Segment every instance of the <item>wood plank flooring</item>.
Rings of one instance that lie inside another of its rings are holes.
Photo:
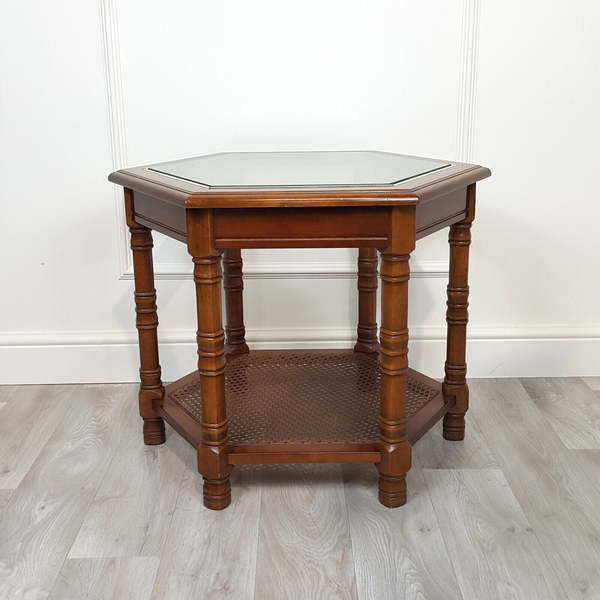
[[[533,378],[521,380],[521,384],[551,425],[566,447],[570,449],[600,449],[600,404],[596,395],[585,382],[579,379],[557,379],[551,378],[541,379]]]
[[[472,380],[467,439],[461,443],[445,442],[439,424],[416,444],[408,480],[409,500],[404,508],[389,510],[377,503],[377,472],[372,465],[308,465],[235,467],[232,477],[232,505],[221,513],[203,508],[195,451],[168,427],[166,445],[154,447],[143,446],[134,385],[0,387],[0,600],[194,600],[234,598],[238,600],[537,600],[600,600],[600,377],[580,379],[520,379]]]

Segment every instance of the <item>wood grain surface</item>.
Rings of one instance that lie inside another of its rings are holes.
[[[548,421],[568,449],[600,449],[600,398],[580,379],[531,378],[519,380],[524,388]]]
[[[74,385],[77,401],[70,403],[69,410],[57,409],[60,415],[59,423],[23,479],[0,514],[0,598],[16,598],[39,599],[46,598],[75,539],[124,431],[122,425],[133,413],[136,392],[134,386],[87,386],[83,390]],[[48,421],[53,411],[50,404]],[[18,422],[11,424],[18,430]]]
[[[374,484],[377,480],[377,471],[370,465],[343,465],[344,484],[349,516],[357,582],[358,597],[362,599],[395,600],[400,599],[457,600],[462,598],[441,533],[440,528],[418,461],[413,457],[413,465],[407,476],[410,510],[389,509],[374,501],[376,497]]]
[[[186,441],[172,431],[164,445],[152,446],[145,445],[140,434],[141,425],[137,415],[133,415],[120,444],[116,451],[110,467],[97,493],[69,554],[69,558],[85,558],[131,556],[160,556],[174,510],[190,448]]]
[[[455,470],[437,469],[424,471],[427,483],[457,578],[465,600],[504,600],[508,599],[547,600],[566,600],[564,593],[545,555],[540,543],[513,494],[501,470],[497,469]]]
[[[581,379],[586,383],[591,390],[595,391],[600,391],[600,377],[585,377]]]
[[[0,403],[4,403],[8,401],[16,392],[18,390],[25,388],[29,389],[36,386],[0,386]]]
[[[179,497],[163,552],[152,596],[152,600],[216,599],[227,598],[245,600],[254,598],[261,488],[259,470],[246,467],[235,468],[231,477],[233,485],[231,505],[229,511],[214,511],[204,508],[202,494],[202,479],[197,472],[196,454],[192,449],[185,471]]]
[[[600,451],[596,450],[579,450],[572,453],[579,465],[593,485],[595,485],[598,491],[598,498],[600,498]]]
[[[477,423],[468,421],[466,438],[461,443],[445,440],[442,435],[442,424],[438,423],[415,445],[414,451],[423,469],[481,469],[498,468],[497,462],[485,439],[483,433]]]
[[[83,386],[24,386],[9,396],[10,400],[3,409],[0,421],[0,488],[16,488],[28,471],[47,441],[61,422],[66,412],[81,390]],[[18,428],[13,427],[15,423],[19,424]]]
[[[111,600],[117,599],[138,600],[149,600],[159,563],[159,559],[155,557],[137,557],[131,558],[71,559],[66,560],[54,586],[48,600]]]
[[[227,511],[217,512],[204,508],[195,451],[169,430],[165,446],[146,447],[142,444],[135,386],[42,386],[2,389],[2,430],[10,436],[8,463],[20,466],[21,457],[28,465],[15,488],[0,488],[0,600],[194,600],[201,599],[278,600],[290,598],[347,598],[361,600],[518,600],[553,599],[596,600],[600,595],[600,449],[568,449],[542,406],[551,390],[560,389],[560,404],[573,404],[568,419],[579,422],[568,431],[584,431],[590,422],[587,411],[580,411],[583,380],[540,380],[527,386],[535,402],[517,380],[470,380],[471,405],[465,442],[445,442],[439,425],[417,443],[408,477],[409,501],[404,508],[389,510],[376,502],[377,470],[371,465],[236,466],[232,474],[232,503]],[[17,441],[35,430],[42,436],[32,454]],[[50,432],[34,417],[37,401]]]
[[[518,381],[506,380],[472,380],[473,398],[471,416],[477,418],[512,490],[537,536],[569,600],[600,597],[600,514],[597,491],[580,467],[572,453],[564,446],[554,430]]]
[[[14,491],[15,490],[9,489],[0,489],[0,512],[8,502]]]
[[[341,469],[341,464],[305,464],[301,465],[270,465],[262,467],[262,494],[256,581],[256,598],[285,598],[291,600],[310,600],[357,599],[355,581],[353,557]]]

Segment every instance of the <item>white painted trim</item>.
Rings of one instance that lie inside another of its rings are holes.
[[[357,266],[355,261],[347,261],[327,262],[323,261],[305,262],[248,262],[244,261],[244,279],[348,279],[355,278],[357,274]],[[449,266],[447,261],[411,261],[411,278],[442,278],[447,279]],[[155,280],[173,280],[192,279],[192,264],[190,260],[190,263],[156,263],[155,268]],[[128,281],[133,279],[133,270],[131,266],[120,278]]]
[[[117,0],[99,0],[100,19],[102,38],[105,82],[112,170],[128,167],[125,117],[124,112],[118,21]],[[356,264],[352,262],[332,262],[320,261],[299,263],[292,261],[284,262],[244,263],[244,277],[260,279],[343,279],[356,277]],[[114,185],[120,280],[133,280],[133,262],[129,244],[129,235],[126,225],[123,204],[122,187]],[[154,266],[155,278],[159,280],[178,280],[191,279],[192,275],[191,263],[164,263],[156,262]],[[428,261],[418,262],[412,261],[411,266],[411,277],[448,278],[448,261]],[[471,63],[468,52],[463,51],[461,77],[470,71]],[[461,120],[462,111],[459,111],[459,139],[463,128],[468,129],[471,137],[472,118],[468,127],[466,117]],[[470,99],[473,93],[461,85],[461,99],[464,94]],[[465,29],[468,25],[463,21],[463,39],[473,37],[466,34]],[[469,3],[478,3],[480,0],[465,0],[465,12]],[[468,82],[475,78],[469,74]]]
[[[474,135],[478,53],[479,43],[479,32],[481,0],[464,0],[463,9],[461,63],[459,90],[459,103],[457,129],[456,161],[470,163],[473,159],[473,141]]]
[[[100,21],[102,40],[108,127],[109,131],[109,143],[111,155],[111,166],[113,171],[128,167],[127,152],[126,131],[124,113],[122,83],[120,51],[116,0],[99,0]],[[118,246],[119,268],[120,278],[132,268],[132,259],[129,243],[128,231],[126,225],[123,200],[123,192],[121,186],[113,185],[114,191]]]
[[[0,348],[17,347],[104,346],[137,344],[137,330],[126,331],[20,332],[0,334]],[[566,325],[544,326],[479,328],[470,326],[468,333],[468,340],[490,341],[600,340],[600,325],[594,325],[574,327]],[[356,333],[355,328],[340,327],[278,328],[251,328],[246,328],[247,340],[257,348],[274,344],[283,344],[287,347],[291,348],[309,343],[338,345],[342,343],[353,343]],[[446,326],[431,326],[427,327],[410,327],[410,341],[444,341],[446,337]],[[195,332],[187,330],[163,330],[159,329],[159,339],[161,344],[195,344]]]
[[[137,335],[136,331],[110,332],[38,332],[3,334],[0,338],[0,362],[3,366],[0,384],[89,383],[136,382],[138,377],[138,356]],[[600,325],[585,327],[556,326],[513,328],[471,328],[467,350],[469,377],[532,377],[594,376],[600,374]],[[252,349],[351,348],[355,338],[354,328],[254,329],[248,328],[248,340]],[[442,377],[446,349],[445,327],[411,328],[410,363],[412,367],[433,377]],[[160,335],[162,364],[165,381],[176,379],[192,371],[196,358],[196,347],[193,331],[162,331]]]

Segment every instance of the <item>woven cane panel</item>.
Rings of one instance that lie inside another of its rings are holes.
[[[226,370],[226,397],[230,439],[233,444],[306,443],[372,443],[377,439],[380,398],[380,377],[377,360],[366,354],[323,354],[315,353],[254,355],[250,353],[229,361]],[[200,380],[196,380],[169,394],[170,398],[199,422],[201,421]],[[407,417],[415,414],[438,394],[437,390],[409,377],[407,395]]]

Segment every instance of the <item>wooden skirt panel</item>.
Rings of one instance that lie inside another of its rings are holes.
[[[174,204],[166,202],[139,192],[134,192],[133,197],[133,216],[136,222],[150,228],[179,241],[186,242],[187,234],[185,206]]]
[[[385,247],[389,237],[391,207],[305,208],[218,209],[213,211],[216,248],[280,248],[305,247]],[[133,192],[133,217],[136,222],[185,243],[187,235],[185,207],[163,201],[139,192]],[[417,239],[461,221],[466,216],[467,198],[467,188],[462,188],[442,197],[417,205],[416,210]]]
[[[373,247],[386,246],[390,230],[390,207],[351,207],[342,209],[338,208],[287,208],[235,209],[217,210],[213,212],[215,243],[216,248],[279,248],[302,247]]]

